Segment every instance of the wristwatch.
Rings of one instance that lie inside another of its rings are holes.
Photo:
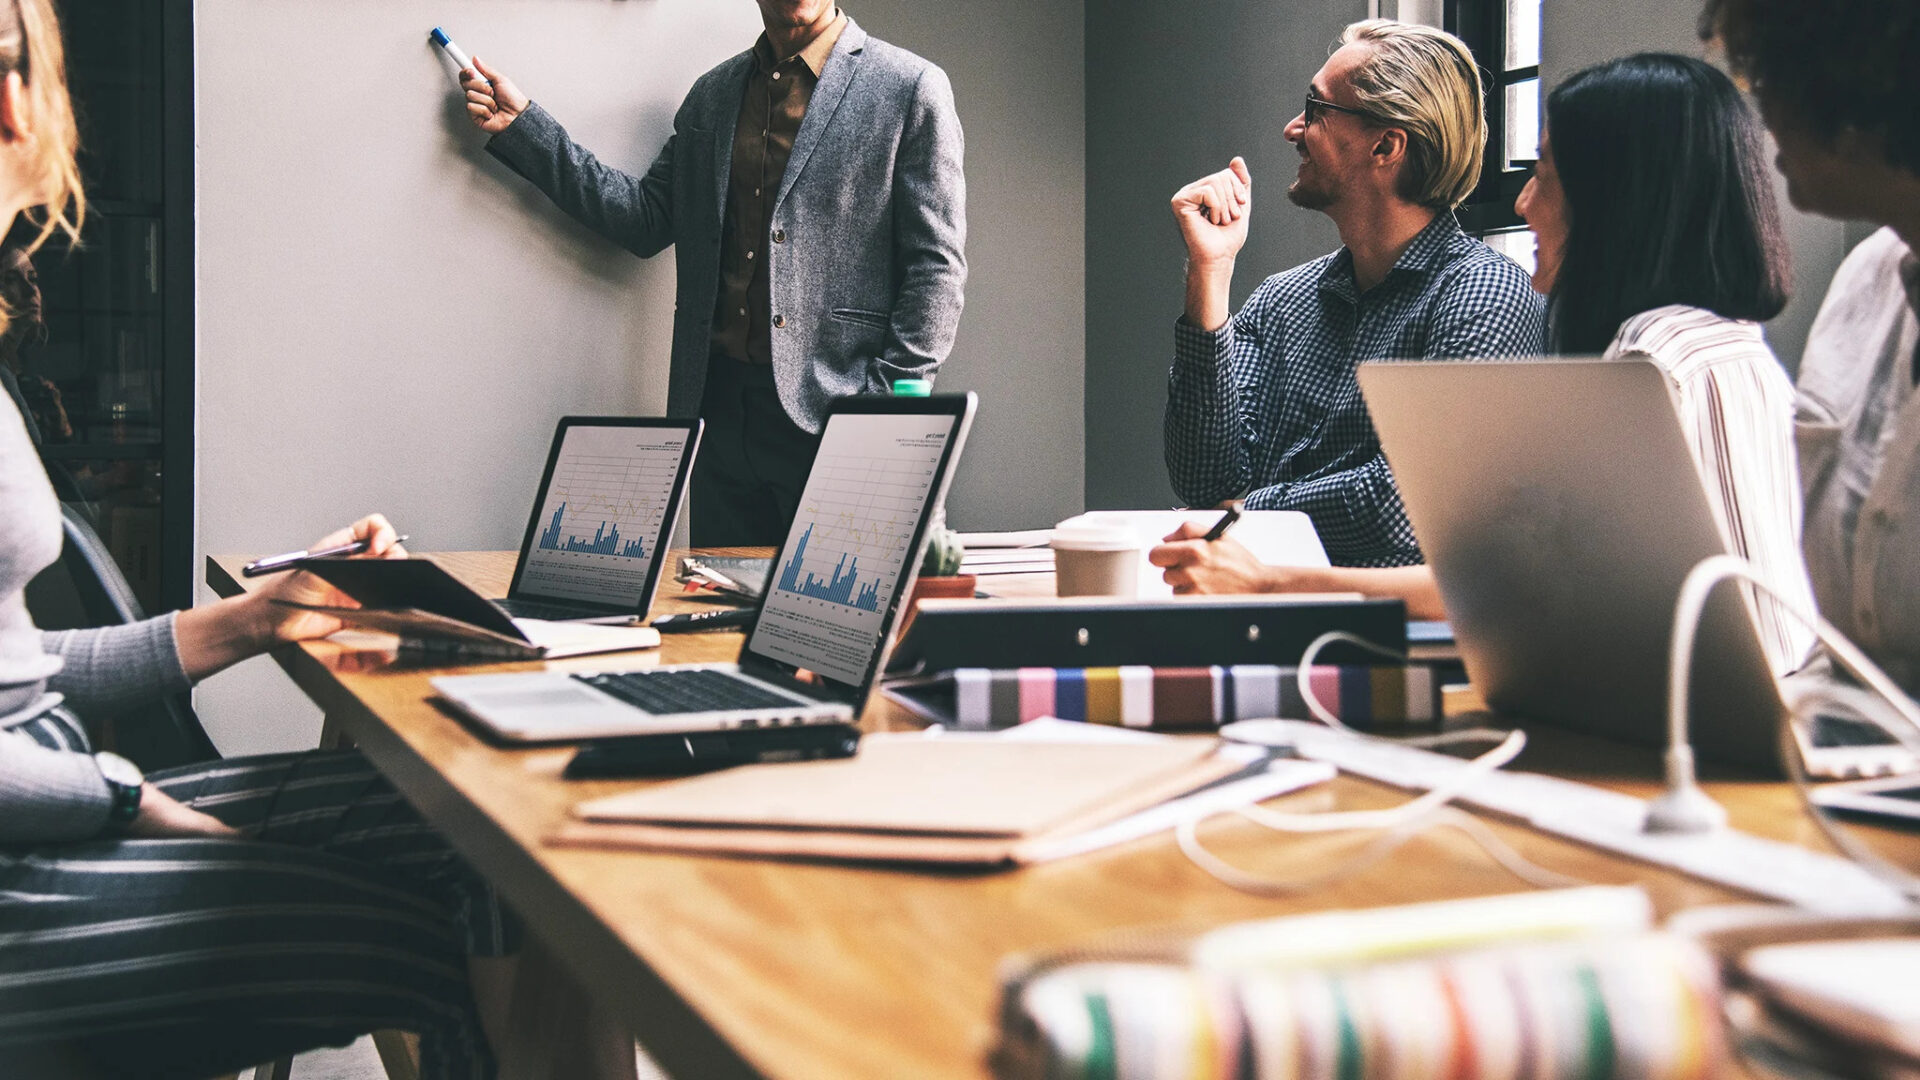
[[[144,774],[132,761],[113,753],[103,752],[93,755],[112,796],[109,824],[114,827],[122,827],[132,822],[138,815],[142,799]]]

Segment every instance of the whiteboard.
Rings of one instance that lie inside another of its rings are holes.
[[[673,256],[641,261],[565,218],[540,194],[487,155],[428,30],[441,24],[469,51],[505,71],[611,165],[644,171],[668,135],[673,112],[696,76],[750,44],[761,29],[754,4],[683,0],[202,0],[197,11],[201,546],[210,551],[286,549],[375,507],[385,510],[425,548],[511,548],[523,529],[555,419],[565,413],[648,413],[663,410],[673,304]]]

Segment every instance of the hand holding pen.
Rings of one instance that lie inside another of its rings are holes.
[[[241,572],[249,579],[272,573],[273,577],[249,588],[243,595],[182,613],[182,623],[207,617],[222,620],[221,633],[206,635],[213,645],[203,652],[182,647],[182,657],[190,672],[209,672],[274,646],[329,636],[345,626],[336,616],[316,608],[355,606],[353,601],[314,574],[297,572],[306,560],[316,557],[408,558],[403,538],[381,514],[371,514],[348,527],[326,535],[301,552],[291,552],[258,560]],[[277,574],[282,569],[296,573]]]
[[[370,552],[376,537],[369,535],[346,543],[264,557],[243,565],[242,576],[253,577],[294,569],[302,561],[357,556]],[[386,547],[393,549],[410,538],[403,534],[394,537]],[[375,557],[391,557],[384,550]]]
[[[1240,520],[1241,512],[1238,504],[1230,504],[1222,515],[1215,523],[1200,539],[1206,542],[1211,543],[1222,539],[1229,530]],[[1173,539],[1174,535],[1167,538]]]
[[[1204,593],[1251,593],[1267,591],[1266,581],[1272,568],[1265,566],[1244,547],[1227,537],[1227,532],[1242,518],[1239,506],[1229,506],[1222,516],[1207,527],[1186,521],[1148,553],[1149,562],[1164,569],[1163,579],[1179,594]]]

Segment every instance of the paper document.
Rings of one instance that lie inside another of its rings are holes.
[[[1022,573],[1052,573],[1055,567],[1053,553],[1049,547],[970,550],[965,553],[960,569],[961,573],[987,576]]]
[[[659,631],[643,626],[610,626],[568,621],[560,622],[521,618],[513,622],[530,641],[546,650],[545,656],[550,659],[657,647],[661,644]]]
[[[963,532],[958,534],[961,543],[969,552],[986,549],[1008,549],[1046,547],[1051,537],[1051,529],[990,532]]]

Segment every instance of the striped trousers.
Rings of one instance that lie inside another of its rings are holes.
[[[489,1078],[495,1074],[466,978],[467,955],[501,955],[516,948],[518,930],[490,890],[356,751],[237,758],[154,773],[148,779],[167,794],[240,830],[241,839],[109,839],[0,850],[0,1075],[17,1075],[7,1061],[34,1045],[67,1044],[105,1077],[212,1077],[323,1045],[344,1045],[367,1031],[396,1028],[420,1034],[422,1075],[429,1080]],[[87,749],[87,734],[72,715],[56,709],[16,729],[53,748]]]

